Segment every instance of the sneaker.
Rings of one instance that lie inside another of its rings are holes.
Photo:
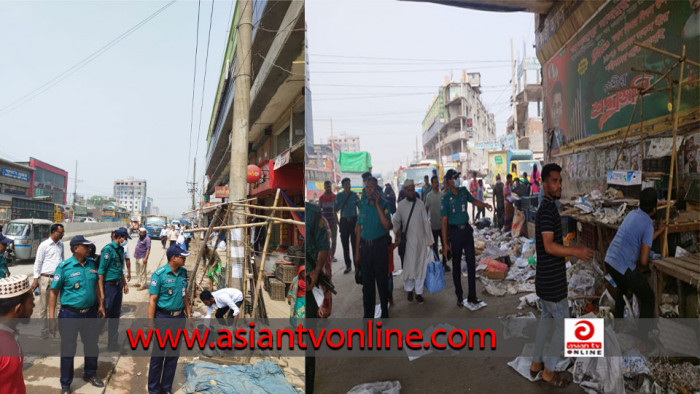
[[[346,268],[343,273],[345,274],[349,274],[347,273],[351,272],[351,268]]]
[[[410,302],[414,301],[413,300],[413,291],[409,291],[411,292],[407,292],[407,300]]]
[[[464,306],[464,302],[462,301],[457,301],[457,307],[459,308],[463,308]]]
[[[422,304],[424,303],[424,299],[423,299],[422,295],[416,295],[416,302],[417,300],[418,304]]]

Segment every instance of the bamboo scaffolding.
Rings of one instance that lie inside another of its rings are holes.
[[[256,308],[258,305],[258,301],[259,293],[261,292],[262,276],[264,270],[264,266],[270,239],[271,237],[271,229],[273,224],[271,220],[268,220],[267,225],[266,237],[263,249],[263,253],[260,266],[255,284],[255,287],[253,297],[253,305],[252,318],[256,318]],[[276,196],[272,207],[276,207],[279,198],[280,190],[281,189],[277,189]],[[271,216],[272,217],[277,213],[273,209]]]
[[[671,202],[672,190],[673,192],[674,170],[678,167],[676,166],[677,156],[677,139],[679,115],[682,93],[684,68],[686,60],[686,46],[683,45],[680,59],[678,59],[680,63],[680,70],[678,88],[676,105],[674,107],[673,136],[673,144],[669,178],[669,182],[667,196],[667,202]],[[664,257],[668,257],[668,228],[670,217],[670,209],[666,209],[665,220],[665,225],[664,236],[662,240],[662,254]],[[696,66],[700,66],[700,64],[695,63]]]
[[[303,207],[276,207],[276,208],[268,206],[262,206],[249,204],[235,203],[230,203],[235,206],[240,206],[250,208],[265,210],[286,211],[302,212],[306,209]]]
[[[686,62],[697,67],[700,67],[700,63],[686,59],[685,52],[680,56],[651,46],[640,42],[635,41],[634,44],[643,48],[659,53],[663,55],[674,59],[680,62]]]
[[[200,248],[198,253],[197,258],[193,272],[192,276],[188,284],[187,292],[189,299],[190,305],[194,305],[194,295],[196,284],[196,277],[197,271],[203,256],[203,250],[211,233],[214,226],[220,214],[223,209],[223,206],[219,206],[216,211],[212,220],[206,234],[205,239]]]

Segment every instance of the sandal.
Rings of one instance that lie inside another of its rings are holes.
[[[541,381],[553,387],[558,388],[564,388],[568,386],[572,382],[573,378],[570,372],[564,371],[556,371],[553,376],[551,380],[547,381],[543,379]]]
[[[540,370],[534,371],[532,369],[532,364],[529,371],[530,372],[530,376],[532,380],[536,379],[536,378],[541,371],[543,371],[544,367],[544,364],[542,363],[535,363],[537,364],[541,364],[542,366]]]

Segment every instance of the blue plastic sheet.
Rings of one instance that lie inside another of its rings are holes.
[[[270,361],[261,361],[253,365],[239,365],[225,366],[207,362],[197,362],[186,365],[184,371],[186,382],[182,389],[186,393],[193,393],[197,392],[215,394],[223,393],[280,394],[295,394],[300,393],[293,385],[286,380],[283,370],[276,364]]]

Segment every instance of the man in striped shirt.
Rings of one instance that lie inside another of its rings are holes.
[[[542,180],[545,194],[537,212],[535,227],[537,260],[535,284],[536,288],[536,294],[541,298],[542,310],[536,336],[536,344],[530,371],[534,379],[541,370],[543,380],[556,387],[562,387],[570,383],[571,379],[570,375],[564,371],[553,371],[559,359],[557,346],[563,347],[563,333],[564,319],[570,317],[568,303],[568,287],[566,273],[565,256],[573,256],[585,261],[591,260],[593,253],[590,249],[583,247],[567,247],[563,245],[563,234],[561,220],[555,201],[561,198],[562,185],[561,180],[561,167],[556,164],[552,163],[544,166],[542,170]],[[553,323],[556,328],[551,341],[547,357],[543,357],[545,343]]]

